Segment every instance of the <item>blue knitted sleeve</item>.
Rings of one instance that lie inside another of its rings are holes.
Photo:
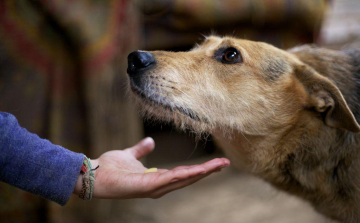
[[[24,128],[20,127],[15,117],[8,113],[0,112],[0,181],[4,182],[57,203],[61,205],[65,205],[69,199],[73,191],[84,159],[84,155],[70,151],[60,146],[54,145],[50,141],[40,138],[35,134],[30,133]]]

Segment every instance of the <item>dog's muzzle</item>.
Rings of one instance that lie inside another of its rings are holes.
[[[155,64],[155,60],[152,54],[147,52],[135,51],[128,55],[128,64],[127,73],[129,74],[130,78],[134,78],[139,75],[143,73],[150,68]]]

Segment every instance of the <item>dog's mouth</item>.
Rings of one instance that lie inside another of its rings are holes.
[[[174,115],[174,113],[178,112],[190,118],[195,121],[201,121],[200,116],[195,112],[191,109],[182,107],[177,105],[171,101],[170,100],[169,98],[162,96],[155,91],[157,90],[152,90],[150,93],[149,90],[144,90],[140,87],[131,79],[130,78],[130,83],[131,89],[141,100],[143,103],[151,107],[158,108],[160,107],[167,112],[172,115]]]

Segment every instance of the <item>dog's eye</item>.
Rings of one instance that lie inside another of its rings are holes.
[[[236,61],[239,56],[239,54],[236,49],[232,48],[229,49],[228,49],[223,53],[223,57],[222,59],[228,62],[232,62]]]
[[[218,58],[216,59],[223,63],[227,63],[230,64],[242,62],[242,59],[240,53],[237,49],[233,47],[228,47],[230,48],[223,49],[219,49],[219,51],[215,53],[215,57]]]

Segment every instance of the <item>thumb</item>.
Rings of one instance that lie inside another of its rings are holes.
[[[139,159],[150,153],[154,150],[155,144],[154,140],[150,137],[148,137],[142,140],[138,143],[132,147],[128,149],[127,150],[137,159]]]

